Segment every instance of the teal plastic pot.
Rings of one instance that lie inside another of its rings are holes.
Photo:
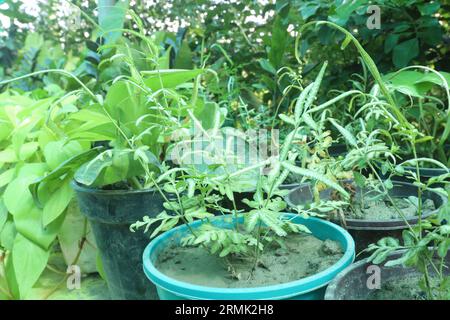
[[[143,261],[144,271],[149,280],[156,286],[159,297],[163,300],[253,300],[259,299],[288,300],[319,300],[323,299],[326,287],[339,272],[343,270],[353,262],[355,257],[355,244],[349,233],[339,226],[330,222],[314,218],[305,219],[293,214],[286,213],[285,216],[294,222],[308,227],[314,236],[323,240],[328,239],[339,242],[344,250],[343,256],[335,264],[319,273],[296,281],[275,285],[247,288],[227,288],[211,287],[192,284],[168,277],[157,269],[154,264],[160,252],[174,239],[179,242],[189,231],[186,225],[179,226],[157,237],[150,242],[143,253]],[[211,219],[214,225],[225,228],[231,228],[233,223],[229,217],[222,216]],[[203,221],[195,221],[189,225],[195,229],[201,225]]]

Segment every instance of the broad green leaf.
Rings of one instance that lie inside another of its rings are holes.
[[[169,69],[170,67],[170,60],[172,49],[172,47],[168,47],[170,48],[167,48],[162,56],[158,59],[157,64],[157,69]]]
[[[17,178],[10,183],[4,193],[4,202],[6,207],[13,216],[17,232],[44,249],[48,249],[51,244],[55,239],[60,226],[64,218],[63,214],[51,224],[44,228],[42,222],[42,210],[37,207],[28,188],[29,184],[36,179],[36,176],[29,175],[27,176]]]
[[[105,106],[108,111],[115,120],[121,123],[126,123],[133,122],[141,116],[147,113],[148,109],[146,106],[146,100],[143,91],[125,80],[121,80],[114,83],[108,90],[105,100]]]
[[[50,252],[48,250],[44,250],[26,238],[19,234],[18,234],[15,239],[12,251],[12,259],[14,272],[20,294],[20,298],[24,299],[27,295],[40,276],[47,264]]]
[[[172,66],[176,69],[191,69],[193,66],[193,54],[191,50],[187,41],[183,41],[180,48],[179,49],[174,62],[174,66]],[[169,70],[169,67],[164,68]]]
[[[13,221],[8,220],[5,223],[2,230],[0,230],[0,243],[2,247],[8,250],[11,250],[13,246],[14,240],[16,236],[16,231],[15,226]]]
[[[62,176],[72,171],[73,172],[99,154],[103,149],[102,147],[97,147],[76,155],[62,163],[57,167],[46,175],[42,176],[31,184],[29,186],[30,191],[34,199],[39,203],[38,194],[38,189],[40,184],[43,183],[58,179]]]
[[[6,185],[11,182],[14,177],[16,169],[14,168],[10,168],[12,169],[9,169],[0,174],[0,188],[4,187]]]
[[[100,33],[105,39],[105,43],[108,44],[115,42],[121,35],[121,31],[117,29],[122,29],[125,20],[125,15],[128,8],[128,1],[124,1],[122,0],[117,2],[109,0],[98,0],[98,21],[100,29]]]
[[[145,80],[144,81],[147,87],[149,87],[152,91],[156,91],[162,88],[171,89],[169,88],[174,88],[193,79],[204,72],[204,69],[187,70],[181,69],[171,69],[167,70],[163,70],[145,71],[140,72],[143,74]]]
[[[428,82],[433,83],[442,87],[444,87],[443,79],[436,74],[432,72],[428,72],[430,73],[423,73],[421,77],[417,79],[415,83],[418,84],[424,82]],[[450,87],[450,73],[441,71],[439,71],[439,73],[445,80],[448,86]]]
[[[75,173],[74,179],[79,183],[88,186],[92,185],[97,179],[103,170],[108,167],[112,165],[112,156],[106,154],[96,158],[88,162],[83,164]]]
[[[391,52],[395,46],[397,44],[400,37],[399,35],[394,33],[391,33],[386,36],[386,37],[384,45],[384,52],[387,53]]]
[[[3,202],[2,198],[0,198],[0,233],[1,233],[4,226],[7,220],[8,216],[8,211],[6,207]],[[1,241],[0,244],[1,246]]]
[[[418,8],[422,16],[428,16],[433,14],[437,12],[439,9],[441,5],[439,1],[431,1],[428,3],[421,3],[417,4],[417,8]]]
[[[281,67],[283,58],[286,51],[286,47],[290,38],[289,34],[287,30],[287,26],[283,19],[280,15],[276,15],[275,20],[273,23],[272,31],[271,42],[268,54],[268,56],[270,63],[273,67],[276,70]]]
[[[68,142],[60,140],[60,141],[49,142],[44,149],[44,155],[47,163],[51,170],[56,169],[59,165],[63,163],[67,160],[83,152],[83,148],[78,141],[68,141]]]
[[[12,163],[17,161],[18,160],[16,154],[13,149],[7,149],[0,151],[0,163]]]
[[[412,38],[414,39],[407,40],[401,43],[394,47],[393,52],[393,63],[397,68],[401,68],[407,66],[413,58],[417,57],[419,53],[419,42],[417,38]]]
[[[276,75],[276,70],[270,63],[267,59],[260,59],[259,62],[260,66],[265,70],[274,75]]]
[[[97,272],[96,263],[96,259],[97,251],[94,236],[89,223],[86,221],[86,217],[82,215],[76,201],[74,199],[69,205],[67,209],[64,221],[58,233],[58,238],[60,247],[67,265],[73,264],[77,256],[80,249],[80,244],[84,237],[87,240],[83,242],[83,247],[76,263],[80,266],[82,274]]]
[[[319,8],[320,8],[320,4],[318,3],[313,3],[306,1],[304,2],[300,2],[300,13],[303,19],[305,20],[314,15]]]
[[[56,189],[50,196],[49,200],[45,204],[43,210],[42,217],[44,228],[52,222],[62,214],[69,204],[73,196],[73,191],[70,185],[70,179],[66,179],[58,183]]]
[[[425,74],[421,72],[409,70],[405,70],[397,73],[390,73],[384,76],[383,78],[389,81],[392,88],[397,91],[410,96],[417,97],[424,97],[426,94],[432,87],[431,81],[424,81]],[[439,82],[442,83],[442,81]]]
[[[334,22],[340,25],[345,25],[347,22],[351,14],[357,9],[361,6],[369,2],[367,1],[369,0],[354,0],[352,1],[342,1],[342,3],[336,7],[334,14],[329,16],[329,19]]]
[[[39,143],[37,142],[28,142],[30,143],[25,143],[21,145],[19,156],[20,160],[22,160],[23,161],[28,159],[35,154],[38,149],[39,145]]]
[[[365,185],[366,178],[360,173],[358,172],[353,172],[353,174],[356,185],[360,187],[361,188],[363,188]]]
[[[3,199],[4,203],[8,210],[13,216],[19,214],[25,215],[33,209],[34,205],[33,201],[27,201],[29,192],[28,185],[34,181],[39,175],[32,176],[19,178],[14,179],[7,187],[4,193]]]

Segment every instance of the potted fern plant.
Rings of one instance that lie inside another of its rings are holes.
[[[403,231],[400,239],[385,237],[369,245],[366,250],[370,256],[360,261],[343,271],[329,286],[326,293],[326,299],[331,300],[361,299],[368,300],[448,300],[450,296],[450,288],[449,283],[450,275],[448,267],[449,262],[450,234],[450,205],[448,201],[435,215],[426,218],[419,212],[419,223],[415,226],[409,226]],[[417,206],[422,213],[423,200],[422,195],[428,190],[435,190],[439,185],[448,184],[448,174],[429,178],[424,184],[421,176],[411,172],[409,176],[419,186]],[[376,271],[379,277],[376,283],[370,281],[368,272],[369,268]],[[366,286],[369,282],[375,285]]]
[[[165,190],[174,194],[171,201],[164,202],[165,209],[156,218],[146,217],[132,225],[132,230],[143,228],[145,232],[152,228],[152,237],[164,232],[150,242],[143,255],[144,271],[147,276],[157,287],[160,299],[320,299],[328,282],[341,270],[354,260],[354,243],[348,233],[337,225],[316,218],[284,213],[286,206],[283,197],[287,192],[279,188],[289,173],[294,171],[303,175],[316,178],[346,196],[347,192],[337,184],[315,171],[296,167],[295,162],[298,155],[292,147],[294,140],[298,137],[302,114],[310,108],[316,95],[326,66],[324,65],[316,80],[298,98],[292,130],[282,145],[279,156],[273,155],[267,159],[229,174],[207,176],[198,172],[195,167],[187,166],[168,170],[159,177],[158,183],[163,183]],[[245,211],[235,209],[230,212],[218,205],[223,196],[234,202],[235,198],[231,186],[232,181],[246,172],[269,165],[271,169],[268,173],[259,174],[256,191],[252,199],[243,200],[251,210]],[[212,210],[222,211],[223,215],[213,217]],[[179,222],[183,225],[174,228]]]
[[[344,225],[350,230],[356,241],[358,251],[365,249],[367,245],[385,236],[399,237],[404,229],[419,222],[422,214],[425,218],[436,212],[447,200],[446,195],[438,190],[428,190],[423,196],[424,202],[423,213],[414,205],[417,200],[409,197],[417,197],[418,187],[406,182],[395,182],[394,177],[405,176],[405,171],[410,171],[409,165],[413,165],[415,161],[438,164],[445,172],[450,172],[444,165],[433,159],[417,157],[417,146],[425,137],[406,117],[393,95],[387,83],[381,76],[374,62],[361,45],[351,33],[330,21],[317,21],[303,25],[297,38],[297,44],[303,31],[309,27],[319,25],[327,25],[345,34],[342,49],[353,43],[360,54],[365,67],[376,81],[374,87],[368,94],[359,90],[350,90],[341,94],[327,103],[312,109],[310,113],[321,111],[320,116],[310,114],[307,124],[311,131],[316,132],[316,138],[328,149],[331,141],[327,145],[324,136],[327,121],[338,132],[348,146],[348,153],[338,158],[324,157],[315,151],[304,158],[305,165],[318,167],[320,171],[339,183],[350,192],[351,196],[348,200],[344,200],[317,182],[297,188],[287,198],[293,208],[301,212],[310,210],[325,200],[328,202],[328,208],[322,213],[335,221]],[[327,109],[341,98],[352,95],[351,106],[358,100],[361,105],[354,115],[352,126],[341,124],[330,116]],[[404,144],[410,146],[414,160],[398,161],[398,154]],[[379,125],[374,127],[374,123]]]

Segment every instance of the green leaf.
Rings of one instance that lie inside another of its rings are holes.
[[[183,41],[180,48],[179,49],[174,62],[174,68],[177,69],[191,69],[193,66],[193,54],[191,50],[187,41]],[[165,68],[169,70],[169,67]]]
[[[46,161],[50,168],[52,170],[56,169],[60,164],[73,157],[83,152],[83,148],[78,141],[71,141],[67,142],[63,141],[52,141],[47,144],[44,149],[44,154]]]
[[[48,226],[52,222],[62,214],[69,204],[73,196],[73,191],[70,185],[70,179],[65,179],[65,181],[61,181],[57,186],[56,190],[50,195],[50,197],[44,206],[42,215],[42,219],[44,227]]]
[[[8,216],[8,211],[5,205],[4,204],[2,199],[0,197],[0,233],[1,233],[4,226],[7,220]],[[0,244],[1,246],[1,241]]]
[[[435,13],[439,10],[440,6],[440,2],[438,1],[430,1],[429,3],[417,4],[417,8],[418,8],[422,16],[427,16],[431,15]]]
[[[174,88],[193,79],[205,71],[202,69],[189,70],[179,69],[168,69],[170,70],[141,71],[145,78],[144,82],[153,92],[162,88],[170,89]]]
[[[38,149],[39,145],[38,142],[28,142],[30,143],[25,143],[21,145],[19,155],[19,159],[23,161],[28,159],[35,154]]]
[[[300,13],[303,19],[305,20],[314,15],[320,7],[320,4],[316,3],[306,2],[300,2]]]
[[[338,124],[334,119],[330,118],[329,117],[329,121],[335,126],[345,139],[348,143],[354,147],[357,147],[357,141],[353,134],[351,133],[346,129]]]
[[[305,108],[305,101],[308,96],[314,85],[314,83],[312,83],[306,87],[301,93],[299,97],[296,102],[294,112],[294,118],[296,123],[299,123]]]
[[[402,68],[408,65],[412,59],[418,56],[419,52],[419,41],[416,37],[412,39],[408,40],[401,43],[396,46],[393,51],[393,61],[394,65],[398,68]]]
[[[387,53],[391,52],[393,49],[397,44],[400,37],[399,34],[393,33],[391,33],[386,36],[386,37],[384,45],[384,52]]]
[[[148,110],[145,105],[146,104],[145,97],[142,91],[127,81],[123,80],[116,82],[109,88],[105,98],[105,107],[116,121],[123,123],[135,122],[139,117],[148,113]]]
[[[4,193],[3,199],[4,203],[8,210],[12,215],[20,214],[25,215],[33,209],[34,205],[33,201],[27,201],[29,192],[28,185],[36,179],[38,175],[33,176],[25,177],[15,179],[9,184]]]
[[[407,256],[405,255],[404,255],[399,258],[387,261],[385,264],[386,267],[390,267],[402,264],[407,260]]]
[[[88,186],[92,185],[97,179],[103,170],[113,164],[113,159],[112,155],[108,154],[104,154],[101,156],[99,156],[88,162],[82,165],[75,173],[74,179],[79,183]]]
[[[81,269],[81,274],[96,272],[96,258],[97,252],[95,239],[90,225],[87,221],[85,216],[82,215],[78,206],[77,201],[72,200],[65,212],[65,218],[58,233],[58,242],[67,265],[73,264],[79,254],[77,262]],[[83,246],[80,253],[80,244],[83,244]]]
[[[10,183],[4,193],[4,201],[5,205],[11,214],[12,214],[17,232],[45,250],[49,248],[51,244],[55,239],[60,226],[64,219],[64,215],[62,215],[51,224],[44,228],[42,224],[42,210],[37,207],[28,188],[29,184],[36,179],[36,176],[30,175],[25,176],[20,176]]]
[[[290,117],[285,115],[286,114],[279,114],[280,119],[284,122],[288,124],[294,125],[295,127],[295,120]]]
[[[3,163],[12,163],[17,161],[18,160],[16,154],[13,149],[6,149],[1,151],[0,152],[0,164]]]
[[[260,66],[265,70],[274,75],[276,75],[277,71],[276,70],[267,59],[260,59],[259,62]]]
[[[319,181],[332,188],[340,192],[344,197],[348,199],[349,198],[349,194],[347,193],[343,187],[342,187],[337,183],[331,180],[325,176],[317,172],[311,170],[298,167],[295,166],[286,161],[282,163],[282,166],[289,170],[290,172],[313,179]]]
[[[353,172],[353,176],[356,184],[358,187],[363,188],[365,185],[366,178],[360,173],[358,172]]]
[[[445,258],[450,248],[450,239],[447,239],[438,244],[438,253],[439,257],[444,258]]]
[[[428,91],[432,88],[431,81],[424,81],[425,76],[426,74],[420,72],[409,70],[405,70],[397,73],[390,73],[384,76],[383,78],[389,81],[392,88],[397,91],[410,96],[417,97],[424,97]],[[443,83],[440,80],[439,83]]]
[[[335,12],[334,14],[329,16],[329,19],[334,22],[338,24],[342,25],[346,24],[351,14],[357,9],[364,4],[368,3],[368,0],[354,0],[352,1],[342,1],[341,5],[336,6]]]
[[[221,127],[225,119],[225,116],[220,107],[216,103],[210,102],[206,102],[201,112],[195,113],[196,120],[198,120],[204,130],[208,130],[217,129]]]
[[[80,154],[75,155],[62,163],[57,167],[46,175],[41,177],[29,185],[30,191],[35,201],[39,203],[38,194],[38,190],[41,183],[45,183],[59,178],[68,173],[77,169],[82,165],[90,160],[99,154],[104,148],[102,147],[97,147],[86,151]]]
[[[287,31],[287,26],[283,22],[283,18],[279,15],[277,15],[273,24],[272,30],[271,43],[269,51],[268,56],[270,63],[274,68],[275,70],[281,67],[282,61],[286,50],[286,46],[288,42],[289,37],[289,33]]]
[[[100,252],[97,252],[96,261],[97,270],[99,274],[103,280],[107,281],[106,273],[105,273],[102,260],[100,254]]]
[[[11,182],[14,177],[16,170],[16,168],[12,168],[8,170],[7,170],[0,174],[0,188],[4,187],[6,185]]]
[[[105,43],[108,44],[115,42],[121,35],[121,31],[116,29],[122,29],[125,19],[125,15],[128,8],[128,1],[121,0],[116,2],[109,0],[98,0],[98,21],[100,29],[100,33],[105,39]]]
[[[45,268],[46,267],[50,252],[41,248],[26,238],[19,234],[16,237],[12,250],[12,260],[14,272],[20,294],[20,298],[24,299],[38,279]]]

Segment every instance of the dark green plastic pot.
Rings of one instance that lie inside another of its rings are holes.
[[[428,181],[430,178],[439,176],[440,175],[450,172],[450,167],[447,171],[442,168],[419,168],[420,178],[421,176],[421,181],[424,182]],[[392,180],[406,182],[411,181],[403,176],[394,176],[393,175]],[[417,168],[408,166],[404,167],[405,171],[411,171],[415,173]]]
[[[143,232],[130,232],[129,225],[141,219],[146,215],[152,217],[163,211],[163,199],[159,192],[155,190],[104,190],[88,188],[72,181],[72,186],[76,193],[81,212],[89,219],[99,251],[107,279],[109,289],[112,299],[128,300],[157,299],[156,288],[150,285],[142,271],[142,254],[149,241],[149,236]]]
[[[408,227],[402,218],[398,219],[380,220],[375,221],[358,219],[346,219],[346,227],[355,241],[357,253],[365,249],[369,244],[377,242],[381,238],[390,236],[396,238],[401,238],[402,231]],[[313,192],[310,184],[304,184],[299,187],[292,190],[286,198],[286,201],[291,208],[298,206],[296,205],[311,203],[313,198]],[[417,196],[417,187],[409,183],[394,181],[394,187],[390,191],[390,196],[404,198],[410,196]],[[422,218],[426,218],[437,212],[440,207],[447,202],[446,198],[434,192],[427,191],[423,194],[424,199],[431,199],[434,203],[436,210],[423,212]],[[319,193],[322,200],[326,200],[330,198],[331,194],[331,189],[327,189]],[[416,225],[418,221],[418,216],[407,219],[409,225]],[[332,221],[339,224],[341,224],[340,221]],[[359,258],[364,257],[364,255],[360,255]]]
[[[374,274],[367,269],[374,264],[365,259],[352,264],[341,272],[331,281],[326,290],[325,296],[325,300],[368,300],[372,291],[377,289],[370,289],[367,285],[369,278]],[[419,275],[416,269],[412,268],[406,268],[401,265],[388,267],[384,266],[385,262],[399,258],[400,258],[402,251],[397,251],[390,254],[386,261],[382,264],[378,265],[380,268],[380,284],[382,289],[384,284],[389,283],[391,280],[405,278],[410,276]],[[447,265],[450,264],[450,255],[447,255],[446,259]],[[435,272],[430,268],[430,275]],[[447,269],[446,274],[450,274],[450,270]]]

